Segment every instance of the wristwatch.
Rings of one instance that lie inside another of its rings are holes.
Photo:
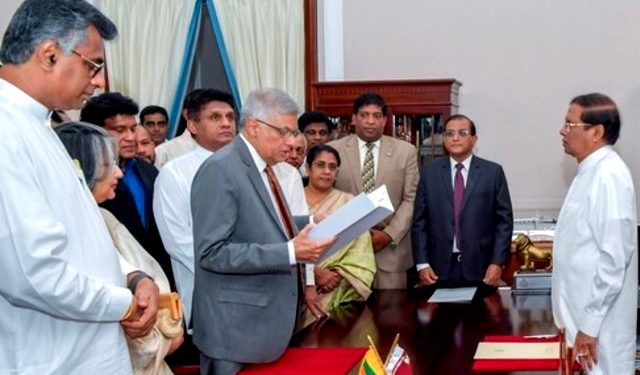
[[[141,280],[145,278],[149,278],[152,282],[154,279],[143,271],[134,271],[134,276],[132,276],[130,280],[127,283],[127,288],[134,294],[137,287],[137,286]]]

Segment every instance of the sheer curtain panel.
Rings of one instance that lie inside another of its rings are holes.
[[[95,4],[115,23],[119,31],[119,36],[113,41],[105,44],[109,84],[110,91],[119,91],[135,100],[142,107],[152,104],[159,105],[170,111],[179,82],[189,27],[195,5],[199,2],[191,0],[94,0]]]
[[[251,91],[259,88],[272,87],[283,89],[293,97],[302,109],[304,106],[304,23],[303,0],[212,0],[215,8],[241,97],[244,98]]]

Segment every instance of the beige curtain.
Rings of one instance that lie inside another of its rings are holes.
[[[169,110],[177,88],[189,25],[196,1],[192,0],[93,0],[96,6],[115,23],[119,31],[119,36],[113,41],[105,44],[106,56],[110,91],[119,91],[135,100],[141,108],[149,104],[159,105]]]
[[[241,98],[245,98],[249,92],[259,88],[270,87],[280,88],[290,94],[300,107],[304,109],[304,23],[303,0],[214,0],[214,4],[229,56],[234,72]]]

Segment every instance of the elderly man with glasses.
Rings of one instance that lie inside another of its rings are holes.
[[[413,218],[412,237],[414,257],[420,280],[419,285],[431,288],[477,286],[484,292],[490,292],[501,283],[502,269],[507,263],[513,228],[513,216],[510,196],[504,172],[500,165],[473,155],[473,149],[477,140],[476,127],[471,119],[463,115],[454,115],[446,120],[444,126],[444,146],[450,156],[434,160],[423,167],[417,193]]]
[[[554,241],[552,288],[552,305],[556,325],[565,330],[566,343],[576,357],[569,356],[571,362],[575,358],[589,374],[633,374],[635,366],[638,269],[636,195],[630,170],[613,148],[620,135],[621,122],[617,106],[607,95],[592,93],[575,97],[570,104],[560,133],[565,153],[575,158],[578,163],[578,171],[569,188],[559,215]]]
[[[309,237],[309,216],[293,217],[273,170],[274,165],[286,159],[290,146],[287,141],[298,133],[296,125],[298,107],[288,94],[276,89],[263,89],[249,94],[242,107],[239,137],[204,161],[194,178],[191,191],[191,202],[195,264],[195,278],[193,300],[193,340],[201,353],[201,374],[235,374],[247,363],[271,362],[278,358],[288,346],[296,320],[296,313],[301,291],[297,263],[316,260],[333,243],[333,239],[313,240]]]

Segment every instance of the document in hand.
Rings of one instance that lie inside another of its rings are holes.
[[[368,194],[362,193],[357,196],[315,226],[310,232],[311,239],[325,239],[333,236],[337,236],[337,242],[330,248],[318,259],[317,263],[321,262],[329,257],[354,239],[380,222],[392,214],[394,209],[387,192],[386,186],[383,185]]]

